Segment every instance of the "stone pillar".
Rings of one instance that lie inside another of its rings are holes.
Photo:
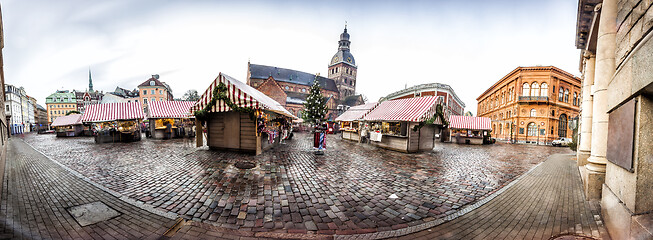
[[[584,56],[584,68],[583,72],[584,74],[582,86],[582,92],[581,119],[579,135],[579,143],[577,153],[577,166],[583,166],[587,164],[587,160],[590,156],[592,131],[592,121],[593,99],[591,88],[594,83],[595,69],[595,65],[596,55],[588,51],[585,51]]]
[[[583,175],[585,194],[587,199],[600,199],[602,186],[605,179],[605,174],[607,161],[606,157],[608,124],[607,103],[608,98],[607,93],[607,87],[615,72],[616,29],[617,5],[617,0],[604,0],[602,4],[597,6],[601,12],[597,43],[595,74],[594,84],[592,88],[593,97],[591,151],[588,162],[585,166],[586,170]]]

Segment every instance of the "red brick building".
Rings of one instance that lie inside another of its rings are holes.
[[[456,115],[463,115],[464,111],[465,105],[456,94],[452,88],[448,84],[434,83],[430,83],[426,84],[421,84],[392,93],[381,99],[381,101],[427,96],[440,96],[440,102],[444,103],[445,108],[444,109],[445,116]]]

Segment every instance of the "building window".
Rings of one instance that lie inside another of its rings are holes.
[[[143,100],[144,105],[145,104],[147,104],[147,100],[149,99],[145,98]]]
[[[286,89],[284,90],[289,90],[289,87],[287,86],[283,87]]]
[[[539,84],[537,82],[533,82],[535,83],[532,83],[531,93],[530,96],[538,96],[539,94]]]
[[[554,127],[552,126],[550,130],[550,134],[553,134],[554,132]]]
[[[551,116],[555,116],[555,110],[552,110],[551,112]]]
[[[540,96],[548,96],[548,84],[546,83],[542,83],[541,87]]]
[[[576,106],[577,104],[577,94],[578,93],[574,92],[573,101],[573,105]]]
[[[153,102],[157,100],[155,98],[151,98],[151,102]]]
[[[156,82],[155,81],[151,81],[149,82],[150,86],[155,86]]]
[[[502,128],[503,130],[502,125],[502,124],[499,124],[499,134],[502,134]]]
[[[536,136],[537,132],[537,125],[535,123],[531,122],[532,123],[529,123],[527,128],[528,130],[528,136]]]
[[[558,101],[563,101],[563,90],[561,87],[559,90]]]
[[[159,101],[163,101],[163,98],[159,98]]]
[[[567,89],[565,89],[564,94],[564,102],[567,102],[568,104],[569,100],[569,90]]]
[[[567,117],[565,114],[561,114],[559,118],[559,120],[558,133],[559,137],[566,137],[567,133],[566,129],[567,127]]]
[[[529,96],[530,90],[530,85],[528,83],[524,83],[523,86],[522,96]]]
[[[143,95],[147,95],[147,90],[143,90]]]
[[[535,109],[531,109],[530,113],[530,117],[536,117],[536,110]]]
[[[163,92],[162,90],[161,90],[159,90],[159,94],[161,94],[162,96]]]
[[[151,94],[155,94],[155,90],[151,90]]]

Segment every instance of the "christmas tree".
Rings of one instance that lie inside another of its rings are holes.
[[[304,104],[304,108],[302,116],[305,122],[313,124],[317,124],[323,122],[325,118],[327,111],[326,101],[325,100],[321,93],[321,89],[317,77],[320,75],[318,74],[315,79]]]

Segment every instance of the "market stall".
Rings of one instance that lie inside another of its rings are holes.
[[[78,136],[83,135],[83,125],[81,120],[82,114],[72,114],[70,115],[57,117],[51,125],[55,130],[57,137],[67,137]]]
[[[378,103],[374,103],[369,103],[352,107],[335,119],[336,122],[339,122],[340,126],[341,136],[344,139],[356,141],[361,142],[361,133],[363,126],[363,117],[378,105]]]
[[[382,102],[367,114],[363,118],[370,131],[370,143],[379,147],[404,152],[416,152],[422,150],[430,150],[434,147],[435,135],[446,120],[443,121],[443,116],[438,103],[438,96],[426,96],[413,98],[392,100]]]
[[[491,119],[486,117],[458,116],[450,116],[449,125],[451,141],[460,144],[484,144],[484,138],[489,138],[491,129]]]
[[[196,117],[196,130],[201,133],[204,123],[207,129],[206,133],[207,145],[212,149],[224,149],[250,152],[259,154],[289,137],[292,120],[296,118],[276,101],[255,89],[227,75],[220,73],[203,94],[200,99],[191,109]],[[197,139],[197,146],[204,146],[202,136],[198,134]]]
[[[142,120],[145,116],[140,104],[135,102],[130,103],[109,103],[88,105],[82,117],[82,122],[90,124],[95,137],[95,143],[141,141],[140,127]]]
[[[195,116],[191,115],[190,108],[196,103],[193,101],[153,101],[148,104],[148,113],[147,117],[149,122],[149,130],[152,137],[156,139],[165,139],[181,137],[194,137],[195,135],[193,128]]]

